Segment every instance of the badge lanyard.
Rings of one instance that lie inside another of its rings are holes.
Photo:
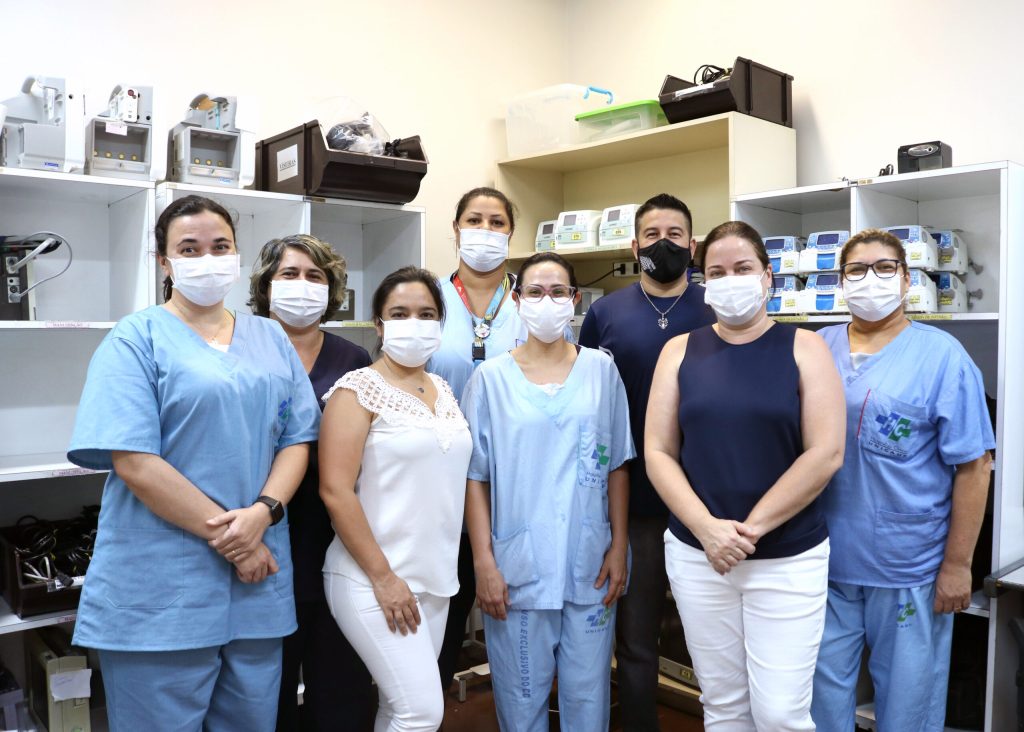
[[[474,339],[472,345],[472,359],[475,365],[485,359],[485,347],[484,342],[491,332],[491,323],[498,313],[506,293],[510,287],[510,276],[506,274],[486,310],[483,319],[478,321],[472,310],[464,287],[457,273],[452,276],[451,280],[471,317],[473,323]]]

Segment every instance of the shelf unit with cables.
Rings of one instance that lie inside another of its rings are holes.
[[[985,679],[983,728],[988,732],[998,732],[1016,727],[1016,690],[1014,682],[1020,656],[1009,622],[1022,616],[1022,593],[1009,592],[989,600],[982,591],[983,577],[1024,557],[1024,423],[1018,408],[1024,401],[1024,339],[1018,337],[1024,327],[1024,291],[1015,280],[1024,260],[1020,243],[1024,235],[1024,166],[1004,161],[916,173],[876,177],[864,180],[732,196],[731,217],[748,222],[764,236],[796,235],[805,237],[815,231],[840,230],[859,231],[866,228],[918,224],[936,229],[960,229],[972,260],[966,276],[967,291],[974,294],[967,312],[911,314],[913,318],[941,328],[958,339],[981,370],[987,396],[995,401],[996,460],[986,521],[975,552],[973,596],[970,609],[955,619],[952,674],[981,672]],[[787,315],[778,318],[813,328],[848,321],[848,315]],[[869,686],[864,690],[862,725],[874,729]],[[983,655],[980,648],[958,651],[958,638],[987,638]],[[982,727],[978,710],[971,728]]]

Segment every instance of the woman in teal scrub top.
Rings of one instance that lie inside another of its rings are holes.
[[[95,553],[83,586],[74,643],[99,650],[111,730],[274,730],[281,668],[281,638],[296,629],[288,530],[283,508],[296,490],[308,462],[308,443],[317,437],[319,412],[309,379],[287,336],[275,321],[226,310],[222,302],[240,274],[231,215],[213,200],[190,195],[169,205],[156,225],[158,260],[165,273],[165,303],[123,318],[100,345],[90,365],[68,456],[76,465],[110,471],[103,494]]]

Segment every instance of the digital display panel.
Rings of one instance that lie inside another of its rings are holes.
[[[820,274],[816,276],[815,287],[817,288],[824,287],[837,286],[839,283],[839,274]]]
[[[780,237],[778,238],[774,238],[764,239],[764,244],[767,251],[781,251],[785,245],[785,238]]]
[[[542,234],[547,235],[552,233],[555,225],[554,223],[548,223],[543,225],[542,230]]]
[[[563,220],[563,226],[570,226],[575,225],[576,219],[576,215],[566,215]]]
[[[837,233],[818,234],[816,241],[817,246],[824,246],[835,245],[839,243],[839,234]]]
[[[892,229],[888,231],[902,241],[907,241],[910,237],[910,228],[901,228],[899,229]]]
[[[621,211],[620,209],[614,209],[609,211],[607,221],[610,222],[615,222],[619,220]]]

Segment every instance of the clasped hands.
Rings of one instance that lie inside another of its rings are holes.
[[[209,546],[234,565],[239,579],[245,583],[259,583],[279,570],[278,564],[270,551],[262,541],[264,533],[271,522],[270,512],[264,504],[258,503],[248,507],[231,510],[207,520],[206,525],[214,532],[220,530],[219,534],[208,542]]]
[[[694,533],[704,549],[707,558],[713,569],[720,575],[724,575],[755,551],[756,543],[761,534],[749,524],[738,521],[709,517]]]

